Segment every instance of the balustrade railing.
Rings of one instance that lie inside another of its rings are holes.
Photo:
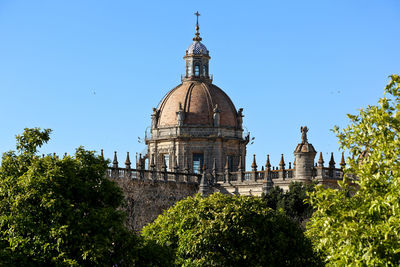
[[[106,172],[106,177],[114,179],[120,179],[125,178],[141,180],[168,181],[182,182],[195,183],[199,183],[200,181],[201,175],[192,173],[180,172],[175,172],[151,170],[136,169],[118,168],[108,168]]]
[[[154,170],[118,168],[109,167],[106,172],[106,177],[116,179],[125,178],[141,180],[153,180],[182,182],[195,183],[199,183],[202,175],[188,172],[178,172]],[[269,178],[273,180],[278,179],[290,179],[295,178],[294,169],[275,169],[277,170],[261,171],[229,172],[207,172],[208,181],[211,183],[224,183],[235,182],[237,183],[242,182],[261,181]],[[315,167],[312,171],[312,178],[333,179],[343,179],[343,173],[341,169],[324,167]]]

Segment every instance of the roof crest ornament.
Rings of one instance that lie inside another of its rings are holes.
[[[200,15],[200,14],[197,10],[196,13],[193,14],[196,15],[197,19],[196,24],[196,31],[195,35],[196,35],[193,39],[193,41],[200,41],[203,39],[200,36],[199,30],[199,26],[198,19]]]

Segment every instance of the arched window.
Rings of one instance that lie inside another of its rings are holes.
[[[207,75],[207,65],[203,65],[203,76],[206,77]]]
[[[195,67],[195,76],[199,76],[200,74],[200,68],[199,64],[196,64]]]
[[[193,173],[200,173],[200,171],[203,165],[204,161],[204,155],[201,153],[194,153],[193,156]]]

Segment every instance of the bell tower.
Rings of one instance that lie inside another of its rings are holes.
[[[195,14],[197,18],[196,27],[196,31],[194,39],[193,37],[193,42],[186,51],[184,58],[185,59],[186,67],[185,77],[181,81],[191,81],[196,80],[194,81],[213,82],[210,78],[209,71],[209,61],[210,59],[209,52],[204,44],[201,43],[202,39],[200,36],[198,19],[200,15],[197,11]]]

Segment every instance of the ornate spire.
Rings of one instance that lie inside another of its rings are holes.
[[[257,171],[256,156],[257,155],[253,154],[253,161],[251,166],[252,170],[253,171]]]
[[[127,152],[126,160],[125,163],[125,167],[128,169],[130,169],[131,165],[130,157],[129,156],[129,152]]]
[[[113,168],[118,168],[117,154],[116,150],[114,153]]]
[[[329,168],[335,168],[335,163],[334,159],[333,152],[331,152],[331,158],[329,162]]]
[[[267,170],[270,170],[271,169],[270,158],[269,160],[269,155],[267,155],[267,159],[266,164],[265,166]]]
[[[344,152],[342,152],[342,155],[340,165],[343,170],[345,166],[346,165],[344,157]]]
[[[319,160],[318,161],[318,165],[319,167],[323,167],[324,162],[322,152],[320,152]]]
[[[281,159],[279,165],[280,165],[280,169],[284,169],[285,165],[284,158],[283,154],[281,154]]]
[[[198,19],[200,15],[200,14],[197,10],[196,13],[193,14],[195,14],[197,18],[196,25],[196,29],[195,38],[194,36],[193,41],[200,41],[203,39],[200,36],[199,30],[199,26]]]
[[[322,152],[320,152],[320,154],[319,158],[318,163],[320,167],[323,167],[324,161]]]

